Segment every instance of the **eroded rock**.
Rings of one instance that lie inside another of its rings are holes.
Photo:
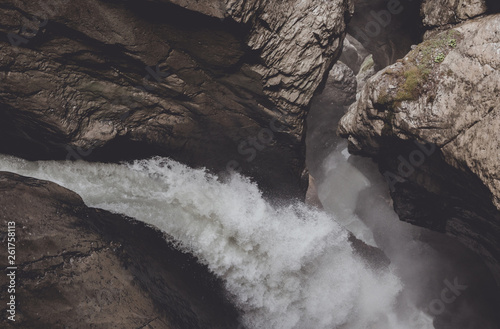
[[[349,140],[350,152],[377,158],[381,169],[392,187],[396,210],[402,219],[456,236],[469,247],[481,254],[497,277],[500,269],[500,176],[500,138],[498,134],[500,127],[500,47],[500,14],[465,22],[455,28],[435,35],[415,48],[401,61],[379,72],[367,82],[359,99],[342,119],[339,127],[341,134]]]
[[[376,70],[379,70],[393,63],[409,51],[412,45],[421,41],[421,18],[419,14],[419,10],[420,2],[412,0],[355,0],[355,12],[351,21],[348,27],[348,33],[362,45],[368,53],[373,55]]]
[[[235,168],[256,179],[264,190],[285,197],[303,195],[300,177],[304,167],[303,122],[311,98],[340,53],[346,20],[353,10],[349,0],[276,2],[248,1],[138,1],[116,2],[51,0],[47,2],[17,1],[1,7],[0,30],[8,36],[13,46],[4,38],[0,44],[0,126],[0,151],[32,159],[63,158],[112,161],[156,155],[168,156],[193,166],[204,166],[216,172]]]

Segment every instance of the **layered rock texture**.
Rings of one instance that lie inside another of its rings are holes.
[[[311,98],[340,53],[347,20],[353,9],[348,0],[273,2],[251,0],[245,1],[105,1],[87,0],[76,3],[65,0],[16,1],[0,3],[0,69],[0,151],[32,159],[76,159],[111,161],[143,157],[154,154],[165,155],[193,166],[204,166],[216,172],[235,169],[255,178],[266,192],[273,192],[284,197],[301,195],[302,191],[300,178],[304,165],[303,122]]]
[[[78,195],[55,184],[0,171],[0,220],[2,227],[7,228],[9,222],[15,222],[16,267],[15,288],[16,313],[15,322],[7,319],[6,304],[2,305],[1,328],[8,328],[183,328],[188,329],[199,328],[237,328],[237,313],[221,293],[221,283],[192,257],[177,251],[165,240],[166,236],[157,230],[140,222],[104,211],[86,207]],[[0,277],[1,301],[10,300],[7,288],[11,281],[5,274]],[[4,229],[1,236],[2,244],[7,248],[7,233]],[[0,266],[6,269],[7,255],[0,260]]]
[[[483,14],[487,11],[487,5],[485,0],[424,0],[421,7],[421,13],[423,17],[423,24],[428,27],[442,26],[442,25],[458,23]]]
[[[339,128],[342,136],[348,138],[351,152],[376,158],[393,191],[395,207],[401,219],[452,235],[480,254],[500,281],[500,138],[498,133],[500,129],[500,14],[468,21],[449,30],[433,34],[398,62],[379,72],[369,80],[363,89],[358,100],[341,121]]]

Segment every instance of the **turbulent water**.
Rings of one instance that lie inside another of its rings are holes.
[[[243,313],[242,328],[290,329],[294,328],[307,329],[411,329],[433,328],[422,313],[411,313],[412,321],[395,311],[397,299],[402,289],[402,284],[392,269],[374,270],[355,254],[347,238],[346,221],[336,219],[324,212],[312,209],[301,203],[290,205],[274,205],[265,200],[255,184],[246,178],[236,174],[222,182],[202,169],[193,169],[168,159],[159,157],[127,164],[102,164],[79,162],[57,162],[53,161],[31,162],[8,156],[0,156],[0,169],[55,182],[80,194],[87,205],[121,213],[154,225],[171,235],[182,249],[192,253],[207,265],[214,274],[223,279],[228,293]],[[342,204],[348,204],[350,200],[345,199]]]

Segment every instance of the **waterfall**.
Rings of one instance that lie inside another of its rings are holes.
[[[393,268],[374,269],[354,252],[348,240],[348,232],[335,217],[300,203],[276,205],[264,199],[257,186],[245,177],[235,174],[223,181],[203,169],[194,169],[166,158],[156,157],[151,159],[119,164],[52,161],[31,162],[10,156],[0,155],[0,170],[52,181],[80,194],[87,205],[127,215],[155,226],[172,236],[178,248],[195,255],[217,276],[222,278],[229,296],[242,312],[242,328],[307,329],[330,329],[334,328],[357,329],[415,329],[432,328],[430,321],[423,313],[419,313],[419,320],[411,325],[396,312],[396,301],[403,287]]]

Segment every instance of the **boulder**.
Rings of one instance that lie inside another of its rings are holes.
[[[1,299],[4,303],[15,295],[15,322],[8,319],[4,304],[0,327],[5,328],[172,328],[236,328],[238,313],[225,297],[221,283],[191,256],[177,251],[169,241],[169,237],[158,230],[141,222],[105,211],[86,207],[79,195],[56,184],[0,171],[0,224],[5,228],[1,236],[2,244],[7,249],[7,238],[15,237],[15,261],[7,265],[7,253],[1,253],[0,267],[15,266],[15,291],[8,292],[8,286],[13,284],[5,274],[0,277]],[[16,233],[8,235],[7,231]]]

